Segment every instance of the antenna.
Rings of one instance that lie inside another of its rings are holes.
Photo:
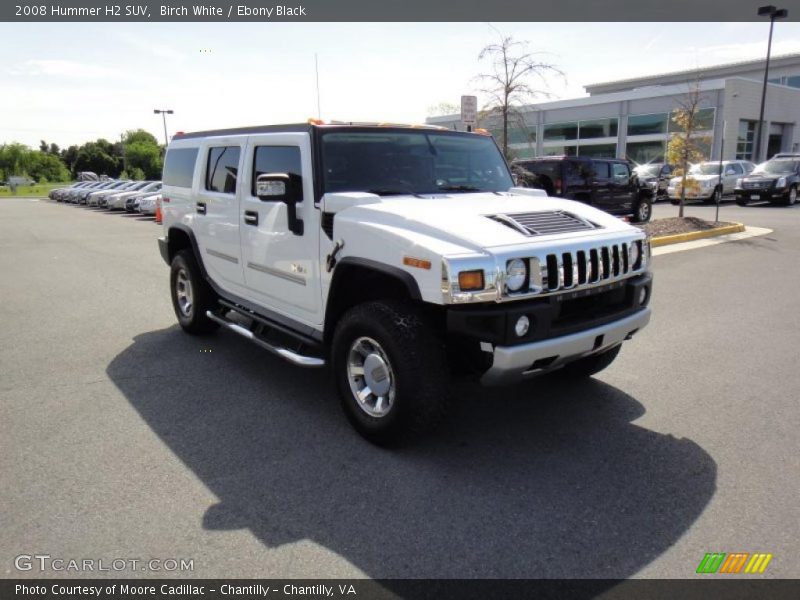
[[[316,52],[314,56],[315,58],[316,85],[317,99],[318,119],[321,119],[320,96],[319,77],[318,56]]]

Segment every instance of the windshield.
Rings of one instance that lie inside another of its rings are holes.
[[[637,166],[634,170],[640,177],[651,177],[658,176],[662,165],[656,164],[649,164],[647,165],[641,165]]]
[[[457,135],[427,131],[377,131],[338,131],[324,132],[322,136],[323,192],[368,192],[382,195],[493,191],[508,191],[513,185],[507,164],[491,137],[479,135]]]
[[[758,165],[752,174],[779,174],[783,173],[786,174],[795,172],[800,164],[800,161],[784,160],[772,160]]]
[[[692,166],[689,172],[690,174],[699,175],[718,175],[720,171],[720,163],[705,163]],[[725,167],[723,165],[723,172]]]

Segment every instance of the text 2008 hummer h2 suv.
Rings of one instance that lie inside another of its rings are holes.
[[[444,413],[449,372],[473,371],[485,385],[512,382],[559,368],[573,376],[588,376],[611,364],[623,343],[648,323],[652,279],[648,271],[649,249],[644,232],[583,203],[548,197],[543,190],[515,188],[506,162],[491,136],[426,127],[303,124],[177,134],[167,148],[163,178],[163,237],[159,241],[162,256],[171,268],[171,297],[180,326],[189,333],[206,333],[222,325],[297,365],[318,368],[330,363],[346,415],[361,435],[376,443],[392,443],[432,426]]]

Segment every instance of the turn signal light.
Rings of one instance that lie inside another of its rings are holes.
[[[310,118],[306,121],[311,125],[323,125],[325,124],[323,120],[314,118]]]
[[[483,270],[476,270],[472,271],[466,271],[460,272],[458,277],[460,291],[475,291],[484,289],[484,275]]]
[[[430,270],[432,265],[430,261],[407,256],[403,257],[403,264],[409,266],[423,269]]]

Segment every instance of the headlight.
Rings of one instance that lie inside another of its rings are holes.
[[[715,182],[711,180],[705,180],[701,182],[702,187],[707,188],[713,186],[711,185],[715,185],[716,182]]]
[[[629,245],[629,261],[632,269],[638,268],[637,267],[641,257],[641,250],[640,241],[636,241]]]
[[[786,187],[787,180],[786,177],[781,177],[777,180],[776,187],[780,188],[785,187]]]
[[[736,188],[742,188],[742,186],[743,178],[738,178],[736,181],[736,185],[735,183]]]
[[[508,291],[515,292],[520,290],[524,284],[527,277],[527,267],[524,261],[520,259],[513,259],[507,263],[506,276],[506,286]]]

